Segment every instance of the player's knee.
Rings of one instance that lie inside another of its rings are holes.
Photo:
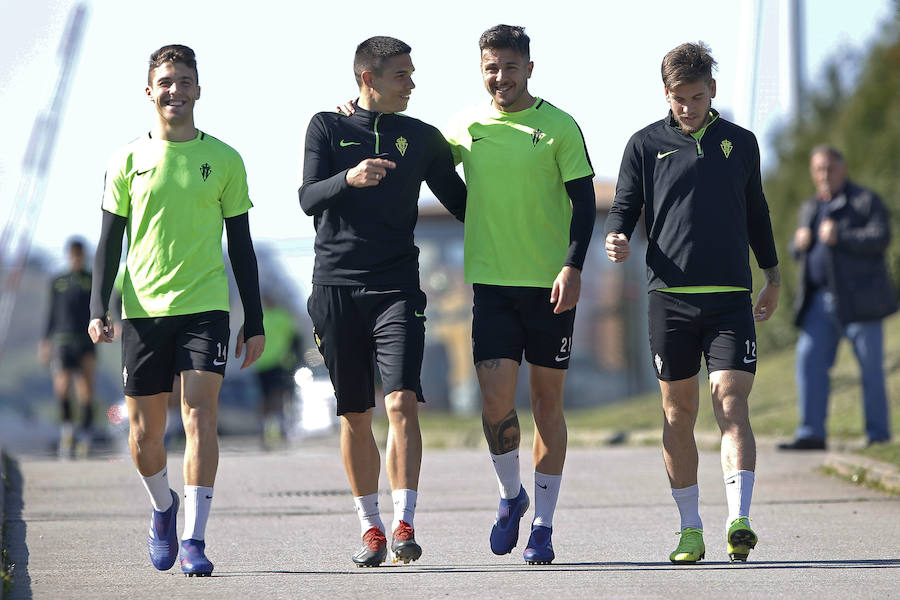
[[[532,410],[534,418],[536,422],[542,422],[557,421],[563,418],[563,406],[562,398],[554,394],[534,394],[532,397]]]
[[[398,390],[388,394],[385,398],[385,408],[389,419],[392,420],[413,418],[417,413],[418,407],[418,398],[415,392],[408,390]]]

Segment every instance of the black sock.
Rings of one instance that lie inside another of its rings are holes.
[[[93,406],[90,402],[81,406],[81,428],[85,431],[90,430],[92,425],[93,419]]]
[[[63,423],[70,423],[72,420],[72,408],[70,399],[67,397],[63,397],[65,398],[60,399],[61,417]]]

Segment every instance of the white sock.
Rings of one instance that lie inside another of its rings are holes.
[[[681,531],[687,527],[699,529],[703,529],[702,521],[699,515],[699,490],[698,483],[685,488],[672,489],[672,495],[676,502],[680,514],[681,522]]]
[[[552,522],[557,502],[562,475],[548,475],[535,471],[534,476],[534,498],[535,516],[532,525],[537,526],[552,527]]]
[[[746,470],[739,470],[726,475],[725,478],[725,486],[726,498],[728,509],[728,522],[726,526],[738,518],[750,516],[749,512],[755,478],[755,472]]]
[[[374,526],[384,532],[384,526],[380,516],[378,505],[378,492],[358,497],[354,497],[354,501],[361,526],[361,535]]]
[[[493,462],[494,468],[497,478],[501,498],[506,499],[512,499],[518,496],[522,487],[521,482],[519,459],[519,450],[517,449],[500,455],[490,454]]]
[[[154,509],[161,512],[165,511],[172,505],[173,501],[167,475],[167,467],[165,467],[158,473],[148,477],[141,476],[142,482],[150,497]]]
[[[417,498],[417,491],[409,489],[400,489],[392,491],[392,496],[394,508],[394,515],[391,527],[392,532],[396,529],[401,520],[413,527],[413,522]]]
[[[185,525],[181,540],[193,539],[200,540],[205,540],[205,529],[210,512],[213,495],[213,487],[184,485],[185,509]]]

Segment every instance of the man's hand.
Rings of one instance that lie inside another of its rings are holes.
[[[336,111],[344,115],[349,116],[353,115],[356,111],[355,101],[351,99],[347,101],[343,104],[337,106]]]
[[[807,227],[799,227],[795,232],[793,242],[794,247],[797,251],[804,252],[810,247],[813,237],[811,228]]]
[[[630,254],[630,248],[628,238],[622,233],[609,233],[606,238],[606,242],[605,247],[607,255],[610,261],[617,263],[624,262]]]
[[[780,286],[770,283],[766,283],[759,293],[757,302],[753,309],[753,317],[755,322],[762,322],[768,320],[774,313],[778,305],[780,290]]]
[[[392,161],[380,158],[369,158],[362,161],[355,167],[348,170],[345,178],[348,184],[352,187],[361,188],[374,186],[379,184],[386,174],[388,169],[394,169],[397,165]]]
[[[114,330],[108,318],[95,318],[90,321],[88,327],[88,333],[94,344],[101,342],[110,343],[114,340],[115,334]]]
[[[826,245],[833,246],[837,243],[837,227],[835,221],[830,218],[824,218],[819,227],[818,234],[819,240],[826,244]]]
[[[265,335],[256,335],[244,341],[244,328],[242,325],[238,333],[234,357],[239,359],[246,345],[246,353],[240,369],[243,369],[253,364],[263,353],[265,346]]]
[[[580,294],[581,282],[581,271],[571,266],[564,266],[554,281],[550,297],[550,303],[555,304],[553,312],[557,315],[576,307]]]
[[[50,350],[51,352],[50,340],[44,339],[39,342],[38,351],[38,355],[40,362],[44,365],[49,364],[50,360]]]

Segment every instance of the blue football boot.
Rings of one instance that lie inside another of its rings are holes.
[[[167,570],[172,567],[178,555],[178,542],[176,529],[179,504],[179,497],[177,493],[170,489],[173,501],[169,509],[161,512],[154,509],[152,513],[148,539],[149,556],[154,567],[159,570]]]
[[[525,489],[521,487],[518,496],[512,499],[501,499],[498,507],[496,520],[493,526],[490,537],[490,544],[492,552],[498,555],[502,555],[510,553],[517,543],[519,535],[519,522],[531,504]]]
[[[205,555],[205,540],[188,539],[181,542],[181,547],[180,562],[183,573],[188,577],[197,576],[199,577],[210,576],[213,570],[213,564],[209,561]]]
[[[552,532],[552,528],[543,526],[532,526],[532,531],[525,550],[523,556],[526,562],[533,565],[536,564],[545,565],[551,563],[555,557],[551,539]]]

